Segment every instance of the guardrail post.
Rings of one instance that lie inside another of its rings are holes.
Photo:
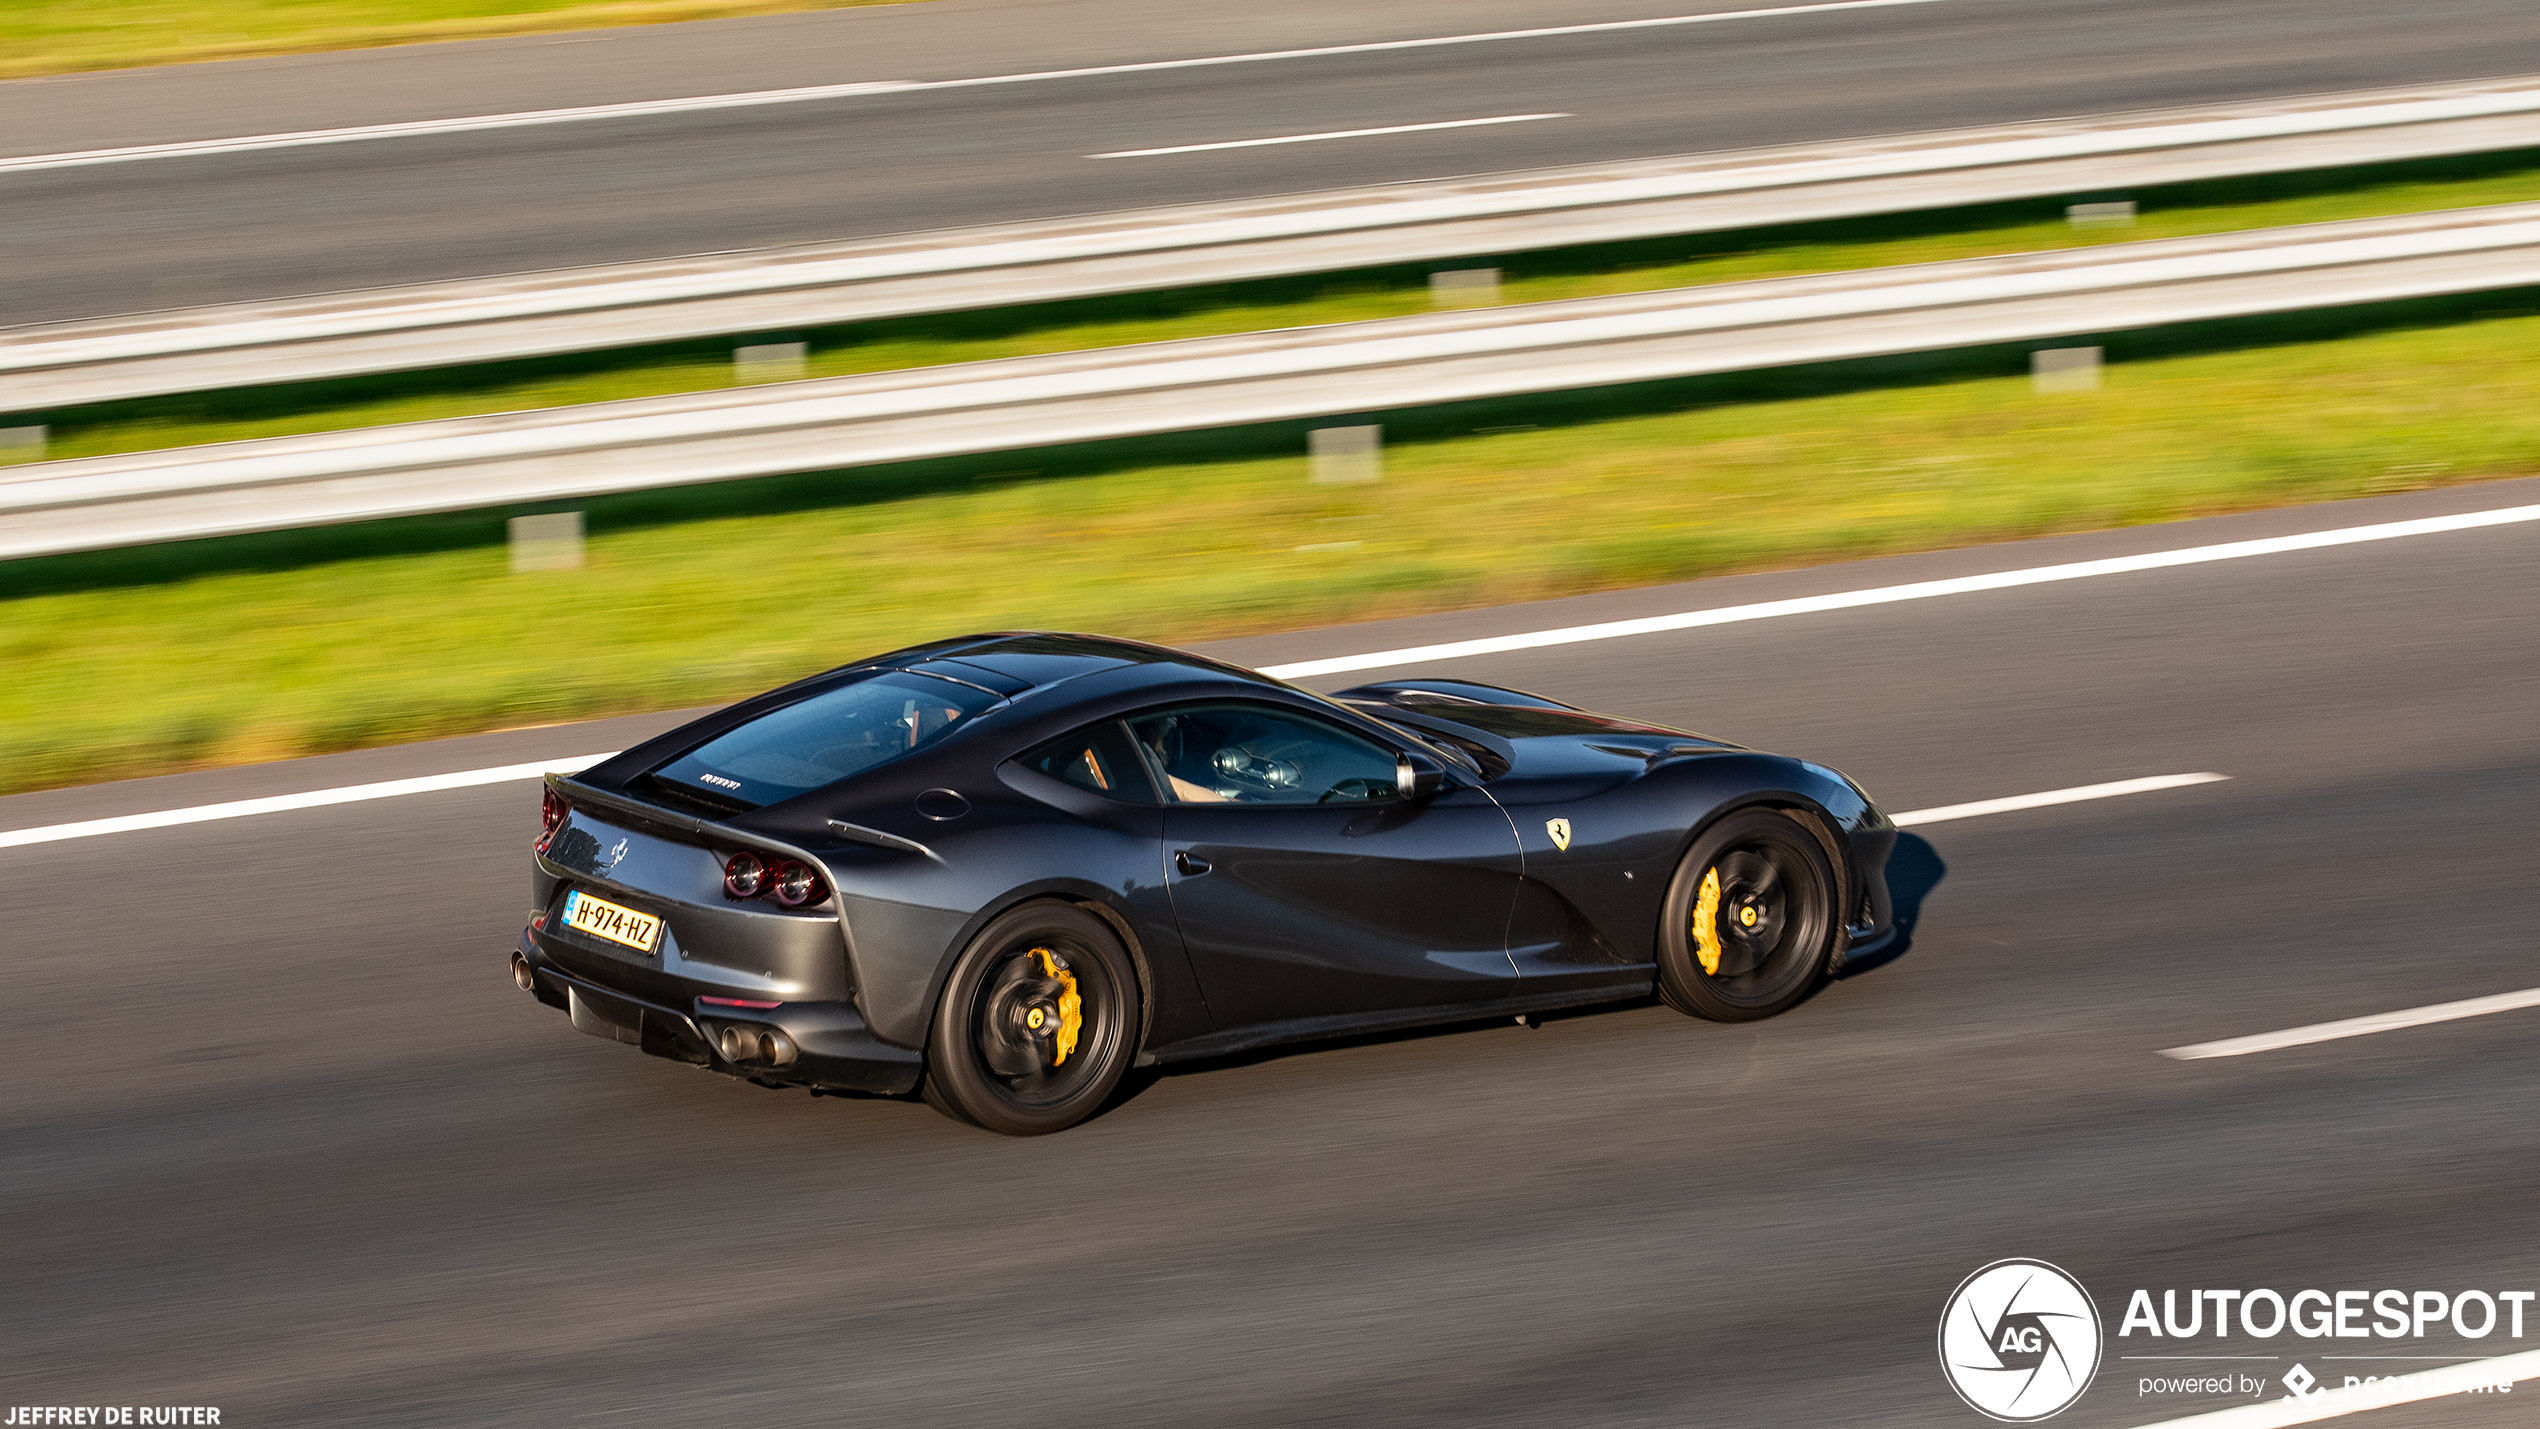
[[[2066,209],[2068,224],[2075,229],[2132,227],[2137,219],[2137,203],[2132,200],[2082,203],[2068,205]]]
[[[583,564],[583,512],[573,511],[512,517],[508,523],[510,566],[513,573],[578,568]]]
[[[1312,483],[1320,484],[1367,483],[1381,479],[1381,425],[1366,425],[1312,429],[1309,433]]]
[[[41,425],[0,428],[0,465],[41,461],[45,459],[48,442],[48,427]]]
[[[789,342],[741,346],[734,349],[735,382],[739,385],[800,380],[807,375],[807,342]]]
[[[1501,272],[1497,267],[1433,271],[1429,277],[1433,307],[1446,309],[1491,306],[1500,303]]]
[[[2033,390],[2040,394],[2096,391],[2100,385],[2103,348],[2093,346],[2072,348],[2035,350],[2031,353]]]

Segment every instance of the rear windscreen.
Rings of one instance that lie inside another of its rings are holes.
[[[986,690],[924,675],[890,671],[838,686],[760,716],[723,733],[653,772],[654,779],[702,793],[714,800],[760,806],[780,802],[859,774],[931,744],[1002,701]]]

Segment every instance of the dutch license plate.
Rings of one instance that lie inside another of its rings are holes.
[[[661,927],[661,919],[574,890],[569,894],[562,913],[566,926],[587,934],[649,953],[658,943]]]

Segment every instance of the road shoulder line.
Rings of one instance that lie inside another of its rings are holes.
[[[576,772],[613,756],[610,752],[235,801],[0,832],[0,849],[418,794],[542,777],[546,772]]]
[[[1263,667],[1263,673],[1290,679],[1525,650],[2050,583],[2528,522],[2540,519],[2540,504],[2536,504],[2014,570],[1837,593],[1412,647]]]
[[[2540,520],[2540,503],[2280,536],[1696,611],[1266,666],[1262,673],[1286,679],[1569,644],[1716,625],[2293,552],[2421,535],[2481,529]],[[547,771],[576,771],[609,757],[606,753],[0,832],[0,849],[538,777]],[[1894,817],[1903,826],[2214,781],[2227,776],[2202,773],[2150,777],[1909,811]]]

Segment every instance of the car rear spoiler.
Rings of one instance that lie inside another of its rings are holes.
[[[837,885],[826,862],[811,852],[765,834],[741,829],[723,822],[690,815],[580,782],[566,774],[550,773],[545,782],[564,800],[578,807],[588,805],[691,836],[759,849],[804,861],[820,871],[833,888]],[[910,839],[836,819],[827,819],[825,824],[842,839],[921,856],[940,864],[945,861],[928,846]]]
[[[552,773],[545,776],[546,785],[573,808],[587,808],[646,824],[711,845],[715,843],[760,850],[804,861],[828,878],[830,872],[823,861],[811,853],[768,836],[652,804],[581,782],[566,774]]]

